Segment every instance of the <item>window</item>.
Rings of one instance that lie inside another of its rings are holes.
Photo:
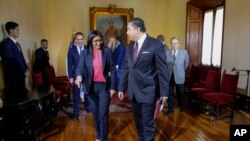
[[[223,17],[224,9],[223,7],[219,7],[214,10],[209,10],[205,12],[204,16],[203,33],[202,52],[202,64],[205,65],[211,65],[219,67],[221,66],[221,55],[222,45],[223,25]]]

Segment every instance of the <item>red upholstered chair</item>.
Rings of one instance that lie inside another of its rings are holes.
[[[43,84],[44,83],[43,80],[42,73],[38,72],[40,73],[32,73],[32,76],[33,84],[38,86]]]
[[[207,77],[205,82],[205,86],[203,87],[201,87],[191,88],[191,92],[198,98],[201,98],[204,93],[214,92],[219,90],[220,81],[221,73],[219,71],[215,71],[209,70],[207,74]]]
[[[61,97],[68,98],[68,100],[70,96],[70,92],[71,86],[69,81],[68,78],[64,77],[56,77],[55,71],[53,66],[52,66],[46,70],[46,75],[48,83],[54,86],[55,90],[55,94],[56,102],[58,102],[63,98]]]
[[[194,82],[196,82],[200,80],[200,73],[201,67],[199,66],[192,65],[190,69],[190,71],[189,76],[185,78],[185,86],[188,91],[189,91],[192,86]]]
[[[197,101],[201,103],[200,106],[200,110],[202,110],[202,102],[201,98],[204,93],[208,93],[218,91],[219,89],[221,74],[219,71],[215,71],[209,70],[207,74],[207,77],[205,82],[205,86],[203,87],[191,88],[191,90],[190,91],[193,96],[193,98],[192,99]]]
[[[190,77],[185,80],[185,86],[189,93],[191,88],[204,87],[205,85],[206,80],[208,71],[210,70],[210,67],[208,66],[192,66],[190,74]]]
[[[46,70],[46,74],[48,81],[49,84],[54,84],[58,82],[66,83],[69,84],[70,83],[67,77],[68,76],[58,76],[60,77],[56,76],[56,74],[53,66],[52,66]]]
[[[209,66],[201,66],[200,69],[200,79],[198,81],[194,81],[191,86],[191,88],[200,87],[204,87],[206,82],[207,76],[207,74],[210,68]]]
[[[223,105],[231,105],[231,112],[230,117],[231,115],[231,121],[232,121],[234,117],[235,101],[237,87],[239,75],[239,73],[233,74],[226,73],[226,71],[224,71],[223,74],[220,86],[220,90],[218,92],[208,93],[203,94],[202,99],[211,103],[215,105],[216,107],[215,111],[215,115],[216,115],[214,119],[215,120],[219,118],[220,107]]]

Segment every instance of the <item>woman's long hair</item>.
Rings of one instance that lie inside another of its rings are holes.
[[[92,43],[94,38],[98,36],[101,37],[101,38],[103,42],[103,37],[100,31],[96,30],[92,30],[94,31],[90,31],[88,35],[87,47],[89,51],[90,49],[91,53],[93,51],[93,47]],[[104,42],[101,43],[101,48],[105,47],[104,46]]]

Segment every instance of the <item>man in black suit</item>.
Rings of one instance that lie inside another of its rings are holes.
[[[168,94],[168,72],[165,52],[164,47],[161,42],[151,37],[146,34],[146,30],[143,19],[138,18],[134,18],[127,24],[127,33],[130,39],[135,42],[130,43],[126,51],[126,56],[121,78],[119,85],[119,89],[118,96],[122,101],[124,93],[127,88],[128,88],[129,99],[132,101],[132,109],[134,116],[135,123],[139,137],[139,141],[153,141],[155,134],[155,123],[154,116],[155,104],[158,92],[159,92],[164,104],[166,103]]]
[[[48,41],[46,39],[42,39],[40,43],[41,45],[41,47],[36,50],[35,53],[35,62],[33,67],[33,71],[34,73],[41,72],[43,77],[44,83],[47,83],[46,70],[46,69],[51,67],[49,61],[49,53],[47,49],[48,49]]]
[[[20,44],[16,41],[19,35],[19,25],[16,23],[11,21],[6,23],[5,27],[8,34],[8,36],[1,44],[0,50],[0,54],[2,58],[3,66],[4,78],[5,88],[9,90],[24,90],[25,88],[25,78],[28,77],[28,67],[24,58]]]
[[[157,38],[157,40],[161,41],[161,42],[164,46],[166,50],[169,50],[169,48],[165,42],[164,41],[164,36],[162,35],[158,35]]]
[[[115,65],[116,69],[116,87],[114,88],[118,89],[118,86],[121,75],[122,68],[124,63],[125,54],[126,50],[125,44],[124,43],[120,41],[120,37],[119,36],[115,36],[115,45],[116,45],[113,51],[113,61]]]

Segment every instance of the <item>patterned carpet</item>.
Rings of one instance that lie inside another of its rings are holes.
[[[110,102],[109,112],[111,113],[118,112],[127,112],[131,111],[131,106],[127,96],[125,95],[123,100],[121,101],[118,97],[118,95],[113,95],[113,96]],[[63,109],[58,112],[58,117],[65,116],[71,116],[73,111],[73,105],[72,101],[69,105],[69,106],[62,108]],[[85,115],[89,115],[92,113],[90,112],[88,113],[85,111],[84,104],[85,103],[81,103],[80,106],[80,116]]]

